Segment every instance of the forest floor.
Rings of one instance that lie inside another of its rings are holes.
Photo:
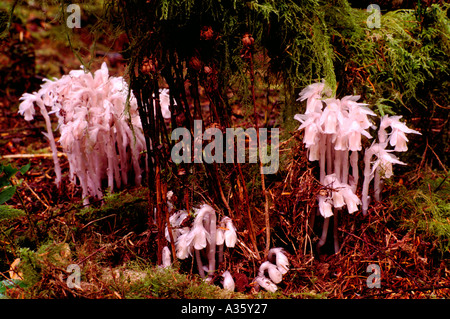
[[[24,58],[19,63],[9,56],[4,65],[19,65],[13,73],[6,72],[6,77],[1,80],[0,103],[0,164],[10,164],[18,168],[31,163],[29,171],[15,180],[19,185],[16,195],[6,204],[20,211],[0,212],[0,294],[12,298],[61,298],[74,297],[97,298],[390,298],[450,298],[449,226],[444,227],[443,234],[432,232],[433,221],[450,223],[449,201],[450,187],[448,172],[432,170],[422,163],[412,164],[410,170],[386,183],[382,201],[374,204],[365,218],[361,213],[339,216],[338,235],[340,242],[340,252],[334,255],[331,240],[320,252],[315,248],[320,230],[320,220],[311,232],[308,225],[310,215],[315,213],[315,192],[313,168],[307,165],[299,132],[285,132],[286,136],[292,136],[291,143],[286,143],[281,151],[291,153],[292,162],[285,170],[285,183],[271,184],[273,225],[272,235],[276,243],[287,251],[291,266],[275,294],[257,290],[251,283],[261,262],[250,257],[244,244],[226,252],[225,260],[212,284],[204,283],[196,273],[192,259],[183,260],[174,268],[164,270],[157,266],[152,230],[147,227],[147,192],[145,186],[128,188],[117,194],[107,194],[102,202],[85,208],[82,204],[80,187],[70,183],[68,177],[69,167],[65,155],[60,157],[63,174],[62,189],[56,188],[50,147],[42,132],[45,126],[39,115],[33,122],[26,122],[17,112],[20,95],[40,83],[42,77],[59,76],[79,67],[79,62],[64,39],[51,30],[52,21],[35,10],[27,17],[25,25],[16,25],[14,42],[7,45],[23,52],[35,51],[36,74],[29,75],[27,62]],[[238,292],[230,293],[220,288],[220,270],[230,269],[235,278]],[[106,59],[112,75],[123,75],[126,64],[113,60],[111,56],[101,54],[93,60],[96,66]],[[69,288],[67,266],[75,263],[81,267],[81,288]],[[9,278],[11,263],[21,257],[20,277],[6,288],[5,280]],[[369,264],[380,270],[381,282],[379,287],[371,288]],[[81,33],[78,40],[85,44],[87,54],[92,39]],[[270,119],[274,121],[281,115],[276,107],[271,110]],[[305,202],[306,211],[295,209],[298,202]],[[103,43],[102,53],[115,45],[110,43]],[[245,230],[238,230],[238,236],[245,236]],[[434,210],[433,202],[443,204]],[[261,226],[258,236],[263,237],[264,230]],[[263,94],[259,105],[265,104]],[[232,112],[243,112],[237,107]],[[411,198],[411,202],[401,198]]]

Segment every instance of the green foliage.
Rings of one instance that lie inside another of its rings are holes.
[[[32,286],[38,282],[41,278],[41,274],[43,265],[39,258],[38,254],[28,248],[22,248],[19,250],[20,256],[20,260],[19,269],[23,276],[23,282],[27,284],[27,286]]]
[[[8,279],[6,280],[0,281],[0,299],[6,299],[8,298],[6,295],[7,290],[13,288],[18,287],[25,288],[26,286],[27,285],[20,280],[14,279],[15,280]]]
[[[28,248],[19,248],[19,254],[20,262],[18,266],[19,271],[23,274],[23,283],[32,289],[32,287],[38,283],[47,272],[51,272],[53,268],[61,269],[65,270],[70,262],[70,250],[68,244],[64,243],[58,243],[51,241],[42,245],[35,251]]]
[[[126,268],[147,274],[142,279],[134,282],[129,285],[125,294],[127,298],[159,298],[164,299],[168,298],[175,299],[229,299],[262,298],[267,299],[284,297],[279,293],[273,293],[262,291],[255,295],[251,295],[235,292],[226,291],[219,287],[203,281],[199,276],[188,275],[180,273],[177,269],[170,267],[164,269],[157,266],[144,264],[133,263]]]
[[[448,162],[449,145],[448,132],[448,112],[450,84],[450,62],[449,58],[450,46],[450,20],[448,16],[449,4],[435,5],[420,9],[423,19],[416,20],[416,10],[398,10],[381,14],[381,27],[370,29],[365,25],[369,13],[364,10],[351,9],[349,16],[336,11],[330,27],[336,60],[334,66],[338,82],[338,90],[343,94],[361,94],[363,100],[373,106],[373,110],[381,115],[390,114],[402,115],[408,122],[412,122],[422,133],[422,145],[411,150],[421,155],[425,150],[425,139],[436,152],[443,163]]]
[[[14,219],[18,217],[26,215],[24,214],[26,213],[22,210],[13,208],[8,205],[0,205],[0,221],[5,220],[9,220]]]
[[[138,232],[145,230],[148,216],[147,215],[148,206],[147,199],[147,188],[142,187],[116,193],[109,193],[104,196],[101,207],[96,207],[92,205],[81,210],[76,214],[77,218],[83,223],[91,223],[102,229],[110,229],[114,228],[114,225],[134,225],[135,229],[127,228],[127,232],[133,231]]]
[[[442,255],[450,253],[450,181],[448,173],[447,175],[430,176],[426,176],[415,189],[408,190],[405,186],[400,187],[398,194],[391,199],[397,209],[403,211],[400,216],[401,224],[409,229],[413,230],[420,234],[427,240],[433,243],[433,245]]]
[[[0,163],[0,205],[12,198],[15,192],[17,187],[16,185],[12,185],[11,180],[18,172],[25,174],[29,169],[32,163],[30,163],[19,169],[14,168],[10,165],[5,166]]]
[[[358,92],[366,92],[367,97],[372,103],[382,98],[393,101],[393,111],[398,114],[414,112],[412,103],[426,107],[430,106],[429,100],[431,93],[436,100],[448,101],[447,90],[440,92],[433,89],[427,92],[423,89],[445,85],[448,89],[448,71],[449,63],[448,58],[450,34],[448,26],[449,20],[446,14],[449,6],[434,5],[424,11],[427,18],[426,26],[421,25],[415,18],[415,10],[402,10],[387,12],[381,16],[381,28],[368,29],[366,25],[366,20],[369,14],[364,10],[351,9],[348,15],[343,15],[336,11],[333,19],[334,28],[331,33],[336,37],[333,42],[338,58],[339,64],[335,64],[338,78],[342,79],[340,84],[343,91],[350,94],[352,89]],[[366,90],[361,89],[366,86]]]
[[[159,298],[185,299],[187,298],[191,299],[200,298],[218,298],[221,294],[223,298],[226,293],[218,287],[201,281],[201,279],[181,274],[177,271],[171,268],[165,269],[153,269],[147,272],[147,276],[142,284],[142,291],[148,291],[152,297]]]

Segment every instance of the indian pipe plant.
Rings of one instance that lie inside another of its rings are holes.
[[[359,152],[363,150],[362,137],[372,139],[368,130],[377,128],[371,118],[376,117],[375,113],[366,107],[367,104],[357,102],[361,96],[346,96],[339,100],[333,96],[329,88],[324,81],[307,86],[299,94],[299,101],[307,100],[305,114],[296,114],[293,118],[301,122],[299,130],[304,130],[303,142],[308,150],[308,160],[313,161],[319,161],[320,173],[320,182],[326,191],[318,194],[318,211],[324,218],[322,234],[317,247],[323,246],[326,241],[330,217],[334,215],[335,230],[337,227],[337,215],[345,206],[350,215],[358,210],[358,206],[362,205],[363,216],[367,214],[370,201],[369,188],[371,181],[375,178],[373,187],[375,199],[379,201],[383,178],[390,178],[393,174],[392,164],[398,164],[407,165],[391,153],[395,151],[403,152],[407,150],[406,142],[408,141],[405,134],[410,133],[421,134],[417,131],[410,129],[403,123],[399,121],[402,116],[390,116],[386,115],[381,118],[378,130],[378,140],[364,150],[363,159],[364,168],[361,201],[356,194],[359,177]],[[340,250],[335,231],[334,238],[334,248],[336,253]],[[388,149],[389,145],[395,149]]]
[[[59,143],[68,158],[70,171],[70,180],[74,182],[78,181],[82,189],[82,196],[86,204],[89,203],[89,197],[102,198],[102,182],[106,180],[110,191],[129,183],[129,178],[134,175],[134,184],[140,185],[146,162],[142,164],[141,158],[147,149],[140,118],[135,97],[122,77],[109,76],[107,65],[103,63],[100,69],[92,74],[83,69],[70,71],[68,75],[64,75],[55,81],[45,79],[39,91],[32,94],[25,93],[20,99],[19,113],[28,121],[33,120],[36,112],[35,104],[44,118],[47,130],[44,134],[49,140],[53,155],[57,186],[61,187],[61,171],[50,115],[54,114],[58,120]],[[160,90],[161,98],[161,111],[164,117],[170,117],[170,112],[168,108],[168,89]]]
[[[217,223],[216,211],[209,205],[205,204],[198,208],[194,208],[194,213],[195,217],[191,227],[186,226],[182,226],[189,215],[185,210],[181,210],[172,214],[169,220],[172,231],[172,235],[176,248],[176,257],[180,259],[186,259],[194,253],[199,273],[202,278],[206,278],[205,269],[210,279],[214,273],[216,268],[216,252],[218,248],[218,263],[223,262],[223,246],[225,245],[230,248],[234,247],[237,240],[237,236],[234,224],[230,218],[226,216],[222,218],[221,222]],[[208,261],[208,265],[203,265],[201,252],[205,250]],[[167,241],[172,242],[169,233],[168,225],[166,225],[166,237]]]

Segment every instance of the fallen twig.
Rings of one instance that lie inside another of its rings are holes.
[[[0,159],[5,159],[24,158],[45,158],[49,157],[49,158],[53,157],[53,153],[43,153],[41,154],[12,154],[0,156]],[[62,152],[58,152],[57,155],[59,157],[67,156],[67,154]]]

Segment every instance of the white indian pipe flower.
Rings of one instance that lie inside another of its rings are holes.
[[[217,237],[216,230],[216,217],[215,210],[210,206],[204,203],[196,212],[196,216],[194,220],[193,225],[190,231],[179,236],[176,243],[177,257],[181,259],[187,258],[191,253],[192,249],[194,247],[196,256],[199,273],[204,278],[204,272],[200,254],[200,250],[208,247],[207,254],[209,263],[208,270],[208,275],[211,277],[215,270],[215,264],[216,242]]]
[[[326,99],[325,102],[327,105],[323,111],[320,118],[319,122],[321,126],[324,133],[327,134],[336,134],[339,126],[343,121],[343,116],[341,110],[340,101],[337,99]]]
[[[165,268],[170,267],[171,265],[171,254],[170,249],[166,246],[165,246],[162,251],[162,267]]]
[[[237,241],[237,236],[235,227],[230,217],[225,216],[222,220],[222,221],[225,225],[226,230],[224,232],[224,239],[226,246],[232,248],[233,246],[234,248]]]
[[[48,115],[55,114],[58,121],[57,129],[60,133],[60,144],[68,157],[71,181],[75,181],[77,176],[83,190],[83,197],[92,196],[101,197],[102,193],[100,188],[102,179],[107,178],[110,189],[126,184],[129,171],[134,170],[135,184],[140,184],[142,172],[139,163],[140,154],[145,150],[146,146],[135,97],[131,94],[127,109],[128,86],[122,77],[109,77],[107,63],[103,63],[100,69],[93,74],[82,70],[74,70],[54,81],[45,79],[39,91],[32,94],[25,93],[21,99],[23,101],[19,107],[19,113],[24,116],[26,121],[32,120],[35,113],[34,102],[39,106],[45,119],[48,130],[46,134],[49,138],[54,156],[56,156],[56,147],[52,141],[51,124]],[[58,164],[55,160],[55,170],[58,178]],[[127,115],[131,118],[132,127],[130,127]],[[47,112],[48,107],[51,111]]]
[[[160,89],[159,91],[160,105],[163,118],[169,119],[171,118],[170,105],[170,99],[169,90],[167,89]],[[174,105],[176,105],[176,104],[174,101]]]
[[[337,208],[341,208],[341,207],[345,206],[346,203],[345,202],[344,197],[341,191],[339,190],[333,190],[332,193],[333,207]]]
[[[191,242],[188,240],[189,232],[185,232],[187,233],[182,234],[177,238],[176,243],[176,252],[177,258],[181,259],[182,260],[187,258],[192,255],[192,249]]]
[[[276,265],[280,273],[283,275],[287,273],[289,269],[289,262],[287,257],[284,252],[283,248],[277,247],[279,248],[274,248],[270,249],[268,253],[268,257],[269,261],[270,261]]]
[[[174,241],[175,242],[176,242],[178,237],[183,234],[189,232],[189,227],[180,227],[183,221],[188,217],[188,213],[184,210],[180,210],[170,216],[169,221],[172,228],[172,234]],[[170,243],[170,238],[169,231],[167,226],[166,224],[165,231],[165,237]]]
[[[302,101],[307,100],[307,106],[305,114],[310,113],[318,112],[322,109],[323,105],[321,100],[322,95],[329,96],[331,95],[331,91],[326,85],[324,80],[321,82],[312,84],[308,86],[301,91],[299,95],[298,101]]]
[[[232,277],[230,272],[229,271],[225,271],[222,275],[223,279],[224,277],[223,286],[224,290],[231,291],[232,293],[235,289],[235,283]]]
[[[333,216],[332,206],[328,198],[324,196],[320,195],[319,194],[318,199],[319,211],[321,215],[325,218],[327,218]]]
[[[192,228],[188,234],[187,241],[189,244],[193,246],[196,250],[200,250],[206,247],[208,242],[210,241],[210,235],[206,230],[204,227],[202,222],[200,223],[194,221],[194,224]]]
[[[317,144],[319,138],[319,134],[322,133],[322,129],[321,129],[319,121],[320,121],[321,113],[309,113],[307,114],[298,114],[294,115],[294,119],[299,121],[303,124],[297,129],[300,130],[305,129],[305,133],[303,141],[305,143],[306,147],[310,147],[312,145]]]
[[[255,279],[256,283],[263,288],[268,291],[274,293],[277,291],[277,286],[269,279],[263,276],[257,276]]]
[[[385,143],[388,139],[390,145],[395,147],[394,151],[402,152],[407,151],[407,139],[405,134],[413,133],[421,135],[421,133],[415,130],[408,128],[404,123],[400,122],[401,116],[392,116],[384,115],[380,122],[379,137],[380,143]],[[392,130],[390,134],[387,135],[386,128],[390,126]]]
[[[219,246],[224,244],[225,240],[224,234],[224,230],[220,227],[218,229],[217,227],[216,236],[216,245],[220,245]]]
[[[372,138],[372,137],[364,128],[360,126],[360,122],[359,122],[355,120],[351,120],[350,124],[348,125],[347,132],[346,131],[348,138],[348,149],[351,151],[358,151],[362,150],[361,139],[361,135],[363,135],[368,138]]]
[[[264,272],[267,270],[269,277],[273,283],[277,284],[281,282],[282,280],[282,274],[276,265],[275,265],[268,261],[264,261],[260,266],[258,276],[264,276]]]
[[[340,208],[346,205],[347,207],[348,213],[352,214],[358,210],[358,206],[361,202],[357,195],[353,191],[350,185],[343,183],[339,182],[335,173],[326,175],[324,180],[324,184],[328,186],[332,189],[332,199],[333,207]]]
[[[378,143],[374,143],[369,149],[377,158],[372,167],[371,174],[372,176],[379,165],[384,174],[384,178],[389,178],[393,175],[392,164],[408,165],[407,164],[399,160],[395,155],[391,154],[392,150],[386,150],[383,145]]]
[[[32,93],[34,94],[24,93],[20,99],[22,101],[20,105],[19,106],[19,114],[23,116],[26,121],[30,121],[34,119],[35,112],[34,103],[41,99],[38,97],[36,92]]]
[[[346,185],[340,189],[339,192],[343,197],[349,214],[353,214],[353,213],[358,211],[358,205],[361,205],[361,201],[358,196],[354,193],[350,185]]]
[[[368,115],[373,116],[377,116],[373,111],[366,107],[368,104],[364,103],[360,103],[356,102],[361,97],[358,95],[354,96],[346,96],[341,99],[341,104],[342,108],[348,112],[348,118],[350,118],[359,121],[359,126],[363,128],[363,129],[367,129],[372,126],[372,122],[369,120]]]

